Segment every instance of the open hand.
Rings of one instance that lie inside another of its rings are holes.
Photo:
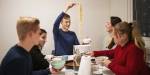
[[[94,56],[94,52],[92,51],[85,53],[87,55]]]
[[[110,60],[106,59],[101,62],[104,64],[107,68],[108,66],[111,62]]]
[[[71,8],[77,4],[75,3],[69,3],[68,2],[67,7],[65,11],[66,12]]]

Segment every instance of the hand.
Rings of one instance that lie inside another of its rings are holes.
[[[67,6],[66,10],[64,11],[66,12],[71,8],[77,4],[75,3],[69,3]]]
[[[51,68],[50,71],[52,74],[55,74],[60,72],[61,70],[62,69],[57,69]]]
[[[92,51],[85,53],[87,55],[94,56],[94,52]]]
[[[102,62],[107,68],[108,66],[111,62],[110,60],[106,59]]]

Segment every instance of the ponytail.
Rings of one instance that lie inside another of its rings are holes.
[[[143,39],[142,40],[142,36],[139,30],[138,26],[136,22],[132,22],[134,23],[129,23],[131,26],[132,31],[131,32],[133,41],[134,39],[135,44],[138,48],[143,49],[145,48],[145,43]]]
[[[133,22],[128,24],[130,25],[132,30],[131,31],[133,41],[134,39],[135,44],[138,48],[142,49],[144,53],[144,58],[146,58],[146,52],[145,43],[143,39],[142,40],[142,36],[139,30],[138,25],[136,22]]]

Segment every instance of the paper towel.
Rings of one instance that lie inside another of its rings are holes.
[[[79,68],[78,75],[91,75],[91,57],[89,56],[82,56],[81,58],[80,67]]]

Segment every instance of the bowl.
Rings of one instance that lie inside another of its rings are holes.
[[[54,69],[59,69],[63,68],[65,64],[65,60],[55,60],[51,61],[51,64]]]

